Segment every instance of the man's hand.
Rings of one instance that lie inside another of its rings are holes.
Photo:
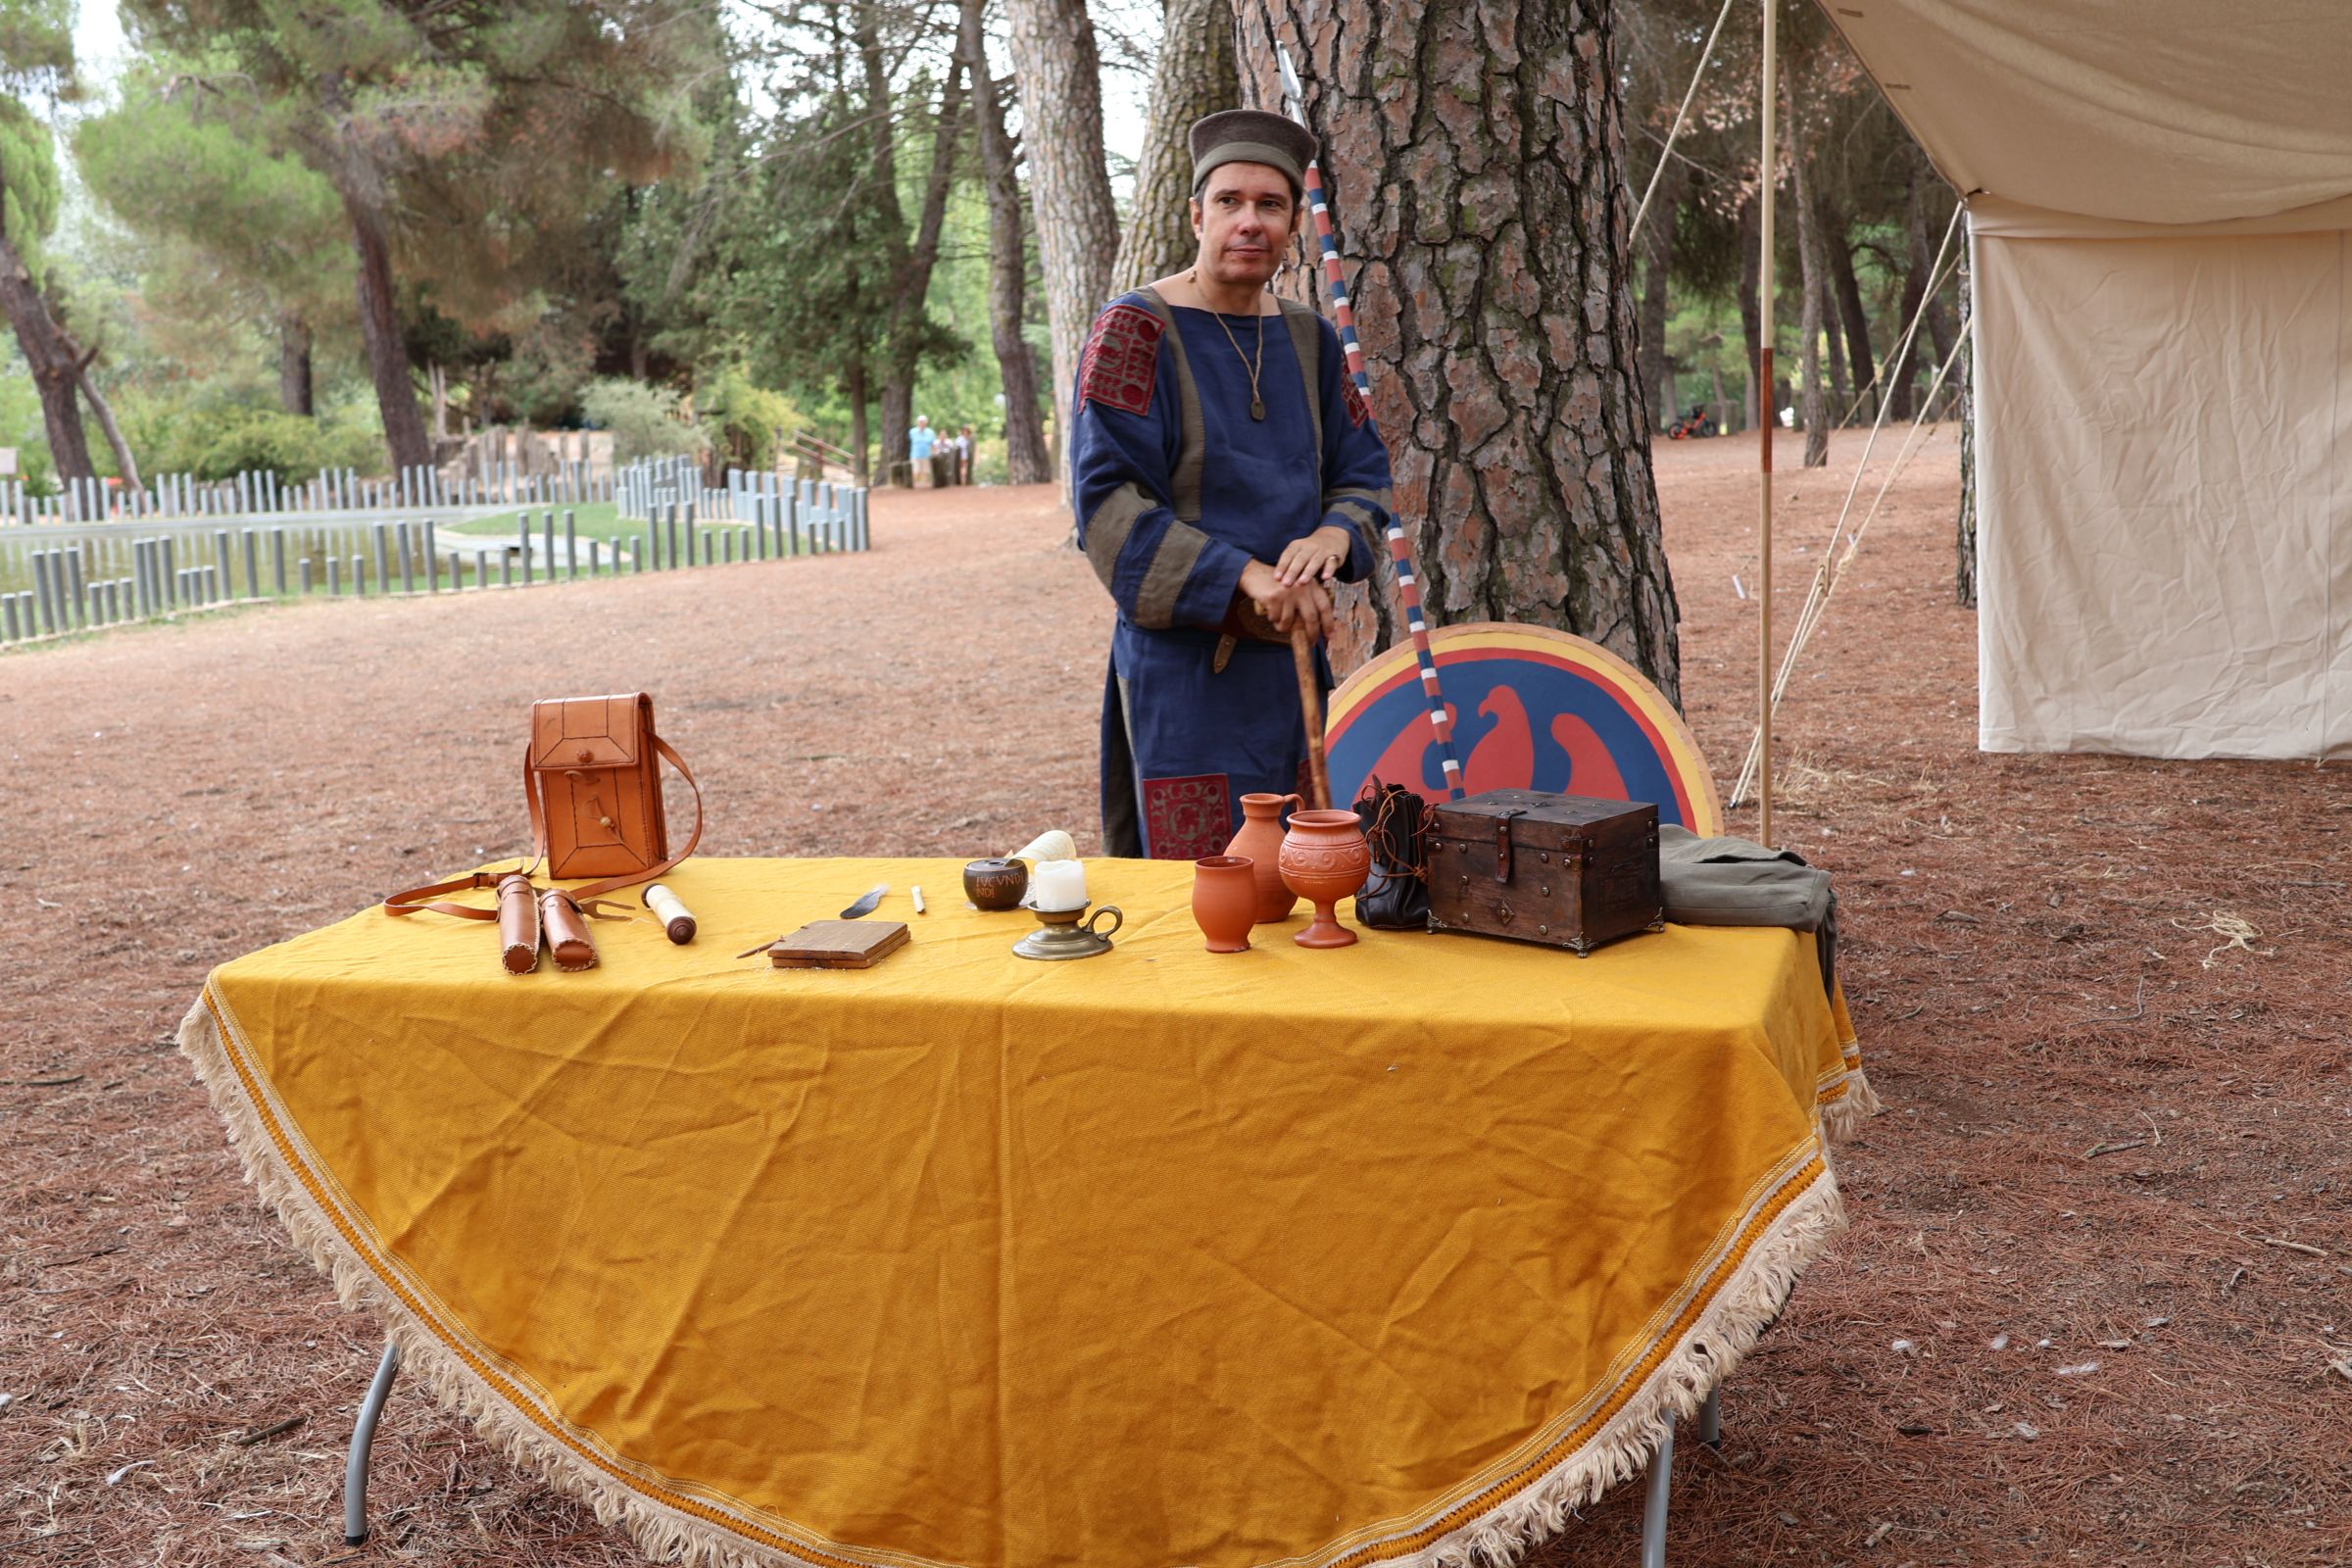
[[[1335,624],[1331,595],[1319,579],[1312,578],[1293,585],[1284,583],[1277,568],[1252,560],[1243,570],[1238,587],[1278,629],[1287,633],[1299,626],[1313,639],[1321,640]]]
[[[1341,565],[1348,559],[1353,537],[1347,529],[1327,524],[1318,527],[1313,533],[1285,547],[1275,566],[1275,571],[1285,585],[1292,586],[1314,580],[1328,583],[1335,579]]]

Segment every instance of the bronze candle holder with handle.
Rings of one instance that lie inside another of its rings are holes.
[[[1013,945],[1015,955],[1039,960],[1057,960],[1088,957],[1109,953],[1113,945],[1109,937],[1123,926],[1123,911],[1116,906],[1082,905],[1071,909],[1054,910],[1031,907],[1042,927]],[[1112,918],[1107,930],[1100,929],[1099,923],[1105,914]]]

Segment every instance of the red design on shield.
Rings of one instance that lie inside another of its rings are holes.
[[[1370,411],[1362,392],[1351,374],[1344,374],[1343,379],[1346,404],[1353,425],[1360,428],[1370,416]]]
[[[1142,784],[1146,855],[1155,859],[1192,859],[1221,855],[1235,832],[1227,774],[1172,778],[1146,778]]]
[[[1116,304],[1103,311],[1096,321],[1081,360],[1080,398],[1139,416],[1149,411],[1155,383],[1158,345],[1165,326],[1153,313],[1136,305]]]

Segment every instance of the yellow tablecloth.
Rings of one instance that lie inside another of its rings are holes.
[[[349,1298],[373,1306],[440,1396],[645,1542],[712,1561],[1117,1568],[1458,1559],[1472,1544],[1507,1554],[1645,1460],[1668,1406],[1690,1409],[1768,1321],[1838,1214],[1820,1137],[1868,1101],[1846,1017],[1823,996],[1809,938],[1782,931],[1669,929],[1587,957],[1472,938],[1376,933],[1339,953],[1295,948],[1304,911],[1240,956],[1207,955],[1189,914],[1190,865],[1093,860],[1090,890],[1127,914],[1113,955],[1053,965],[1010,955],[1030,916],[969,909],[954,862],[701,860],[669,879],[702,921],[697,944],[673,948],[653,923],[600,924],[601,969],[504,976],[487,926],[368,912],[218,968],[182,1033],[258,1182]],[[914,941],[870,972],[784,971],[730,954],[839,907],[881,879]]]

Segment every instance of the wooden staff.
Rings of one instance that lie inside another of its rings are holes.
[[[1294,625],[1290,634],[1298,674],[1308,752],[1313,809],[1329,809],[1331,803],[1325,750],[1319,682],[1315,666],[1313,643],[1303,626]]]

